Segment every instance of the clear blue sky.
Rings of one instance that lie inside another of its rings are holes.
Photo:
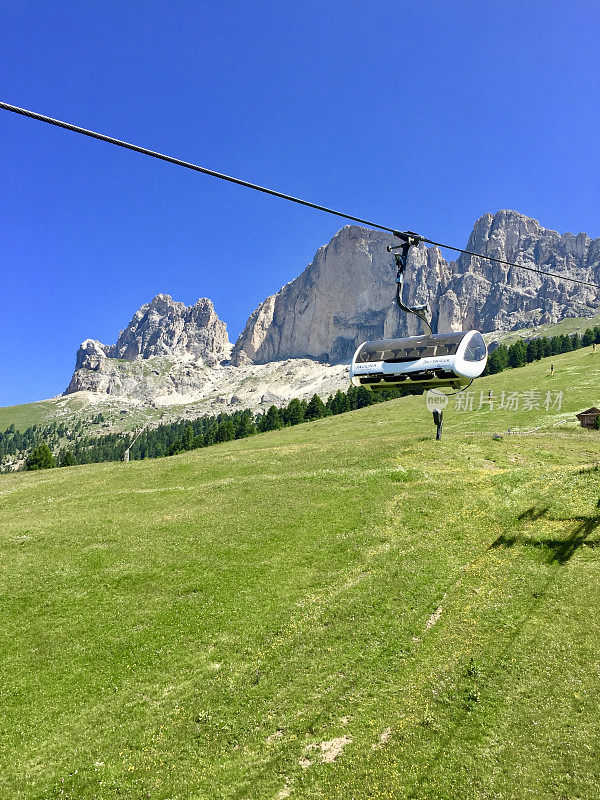
[[[599,2],[528,1],[298,2],[291,0],[240,2],[124,1],[2,2],[1,99],[397,227],[417,230],[434,239],[464,245],[475,219],[485,212],[512,207],[558,230],[600,235],[600,89]],[[111,344],[140,305],[162,291],[190,304],[202,296],[211,297],[233,340],[258,302],[298,274],[344,222],[328,216],[0,111],[1,152],[0,339],[0,406],[58,395],[69,382],[79,341],[89,337]]]

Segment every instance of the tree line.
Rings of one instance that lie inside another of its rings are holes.
[[[273,405],[265,412],[255,414],[248,409],[214,415],[206,415],[190,420],[180,420],[146,428],[139,434],[108,433],[103,435],[91,434],[80,420],[71,431],[62,422],[60,427],[53,423],[46,427],[34,425],[22,433],[12,426],[0,435],[0,459],[6,455],[16,456],[27,453],[22,469],[30,470],[123,460],[128,449],[130,460],[164,457],[208,446],[335,415],[406,395],[420,392],[418,388],[392,389],[375,394],[362,387],[351,386],[346,392],[339,390],[324,402],[316,393],[309,401],[294,398],[283,409]]]
[[[557,355],[595,344],[600,344],[600,325],[586,330],[582,335],[577,333],[570,335],[564,334],[551,337],[538,337],[527,341],[519,340],[509,346],[501,345],[490,352],[484,375],[495,374],[510,368],[516,368],[540,359]]]

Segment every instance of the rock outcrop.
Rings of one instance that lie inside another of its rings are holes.
[[[307,399],[316,393],[325,397],[340,388],[348,388],[349,372],[347,365],[324,365],[308,359],[294,359],[259,365],[250,364],[238,367],[225,362],[207,366],[201,361],[180,360],[166,355],[128,361],[99,355],[95,370],[85,365],[76,371],[66,393],[83,392],[86,399],[96,402],[103,400],[124,401],[131,406],[150,405],[156,407],[180,406],[191,403],[196,404],[196,410],[209,414],[246,408],[256,411],[265,410],[272,404],[285,405],[293,398]]]
[[[307,357],[334,362],[347,360],[356,346],[364,339],[413,334],[419,330],[417,320],[401,314],[394,303],[395,267],[386,245],[399,241],[388,234],[349,225],[338,232],[328,245],[322,247],[301,275],[265,300],[253,313],[233,349],[232,363],[263,363],[284,358]],[[429,303],[434,329],[451,330],[474,327],[487,331],[554,322],[566,316],[590,316],[598,309],[595,289],[462,254],[457,261],[448,263],[437,248],[421,245],[411,252],[406,273],[405,296],[410,304]],[[600,239],[590,240],[586,234],[562,234],[541,227],[539,223],[514,211],[501,211],[485,215],[476,222],[466,249],[598,283],[600,279]]]
[[[123,361],[130,362],[160,357],[171,359],[159,367],[159,371],[163,371],[167,365],[183,365],[189,362],[196,362],[196,370],[214,366],[224,359],[228,359],[231,351],[226,325],[217,315],[211,300],[202,297],[195,305],[188,307],[183,303],[173,301],[169,295],[159,294],[149,303],[142,306],[135,314],[127,327],[122,330],[115,345],[105,345],[95,340],[87,339],[81,345],[77,354],[75,372],[66,393],[82,390],[109,394],[119,390],[119,374],[123,371],[118,363]]]
[[[202,359],[206,364],[211,365],[229,357],[230,347],[226,325],[216,314],[212,301],[206,298],[199,299],[195,305],[188,307],[183,303],[173,301],[169,295],[159,294],[150,303],[143,306],[137,311],[126,329],[121,332],[115,345],[107,349],[107,355],[131,361],[138,358],[147,358],[155,356],[183,356]]]

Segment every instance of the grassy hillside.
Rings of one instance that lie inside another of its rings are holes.
[[[104,401],[100,403],[90,403],[83,392],[72,395],[59,397],[31,403],[0,408],[0,431],[6,430],[11,424],[22,431],[33,425],[46,425],[54,421],[70,423],[81,421],[87,423],[100,412],[111,424],[111,428],[125,431],[132,430],[152,420],[159,420],[163,415],[163,410],[141,406],[132,406],[123,401]],[[165,416],[177,418],[184,415],[186,406],[177,406],[166,410]]]
[[[529,340],[533,337],[550,337],[560,335],[571,335],[575,333],[583,334],[589,328],[593,328],[600,324],[600,313],[591,317],[567,317],[561,320],[557,323],[541,325],[528,328],[523,328],[513,331],[487,333],[485,337],[488,342],[498,342],[507,346],[519,339],[525,339]]]
[[[53,420],[66,416],[76,415],[84,409],[85,403],[80,399],[75,397],[71,398],[59,397],[26,404],[0,407],[0,430],[6,430],[11,424],[22,431],[33,425],[43,425]]]
[[[478,381],[471,413],[447,408],[443,441],[437,442],[423,399],[414,397],[158,461],[98,465],[0,476],[1,610],[0,796],[16,800],[134,798],[165,800],[295,798],[591,798],[600,796],[600,602],[599,561],[600,432],[580,430],[572,413],[600,401],[600,356],[588,348],[554,358],[556,374],[549,377],[547,360]],[[480,391],[542,393],[539,410],[478,408]],[[542,407],[547,392],[563,392],[562,409]],[[492,438],[493,433],[538,428],[533,433]]]

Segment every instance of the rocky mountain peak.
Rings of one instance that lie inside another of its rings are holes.
[[[104,359],[111,358],[133,361],[161,356],[169,356],[181,361],[200,361],[207,366],[212,366],[229,357],[231,348],[225,323],[219,318],[210,299],[202,298],[189,307],[165,294],[157,294],[151,302],[144,305],[136,312],[127,327],[121,331],[115,345],[105,345],[93,339],[86,339],[78,349],[75,372],[66,393],[84,389],[97,388],[98,380],[90,378],[90,373],[102,372]]]
[[[590,316],[597,310],[598,296],[593,288],[565,281],[560,279],[463,254],[451,264],[452,278],[440,303],[464,327],[477,327],[484,330],[508,330],[524,326],[557,322],[566,316]],[[494,214],[486,214],[477,220],[467,243],[466,249],[527,266],[594,282],[600,280],[600,239],[592,240],[585,234],[559,233],[541,226],[538,221],[513,210],[501,210]],[[440,325],[447,327],[449,320],[448,314],[440,313]]]
[[[142,306],[134,315],[129,324],[120,334],[111,356],[127,360],[167,355],[197,359],[201,358],[207,363],[211,364],[228,357],[230,347],[225,323],[216,314],[212,301],[206,298],[199,299],[196,304],[188,307],[183,303],[174,301],[168,294],[158,294],[151,302]]]
[[[247,359],[260,363],[292,357],[307,357],[327,361],[341,361],[349,356],[358,337],[368,338],[371,330],[396,329],[399,323],[398,309],[390,304],[390,287],[394,286],[395,270],[385,249],[393,237],[385,233],[351,225],[341,229],[328,244],[320,248],[302,274],[266,300],[253,312],[232,353],[233,363],[242,363]]]

